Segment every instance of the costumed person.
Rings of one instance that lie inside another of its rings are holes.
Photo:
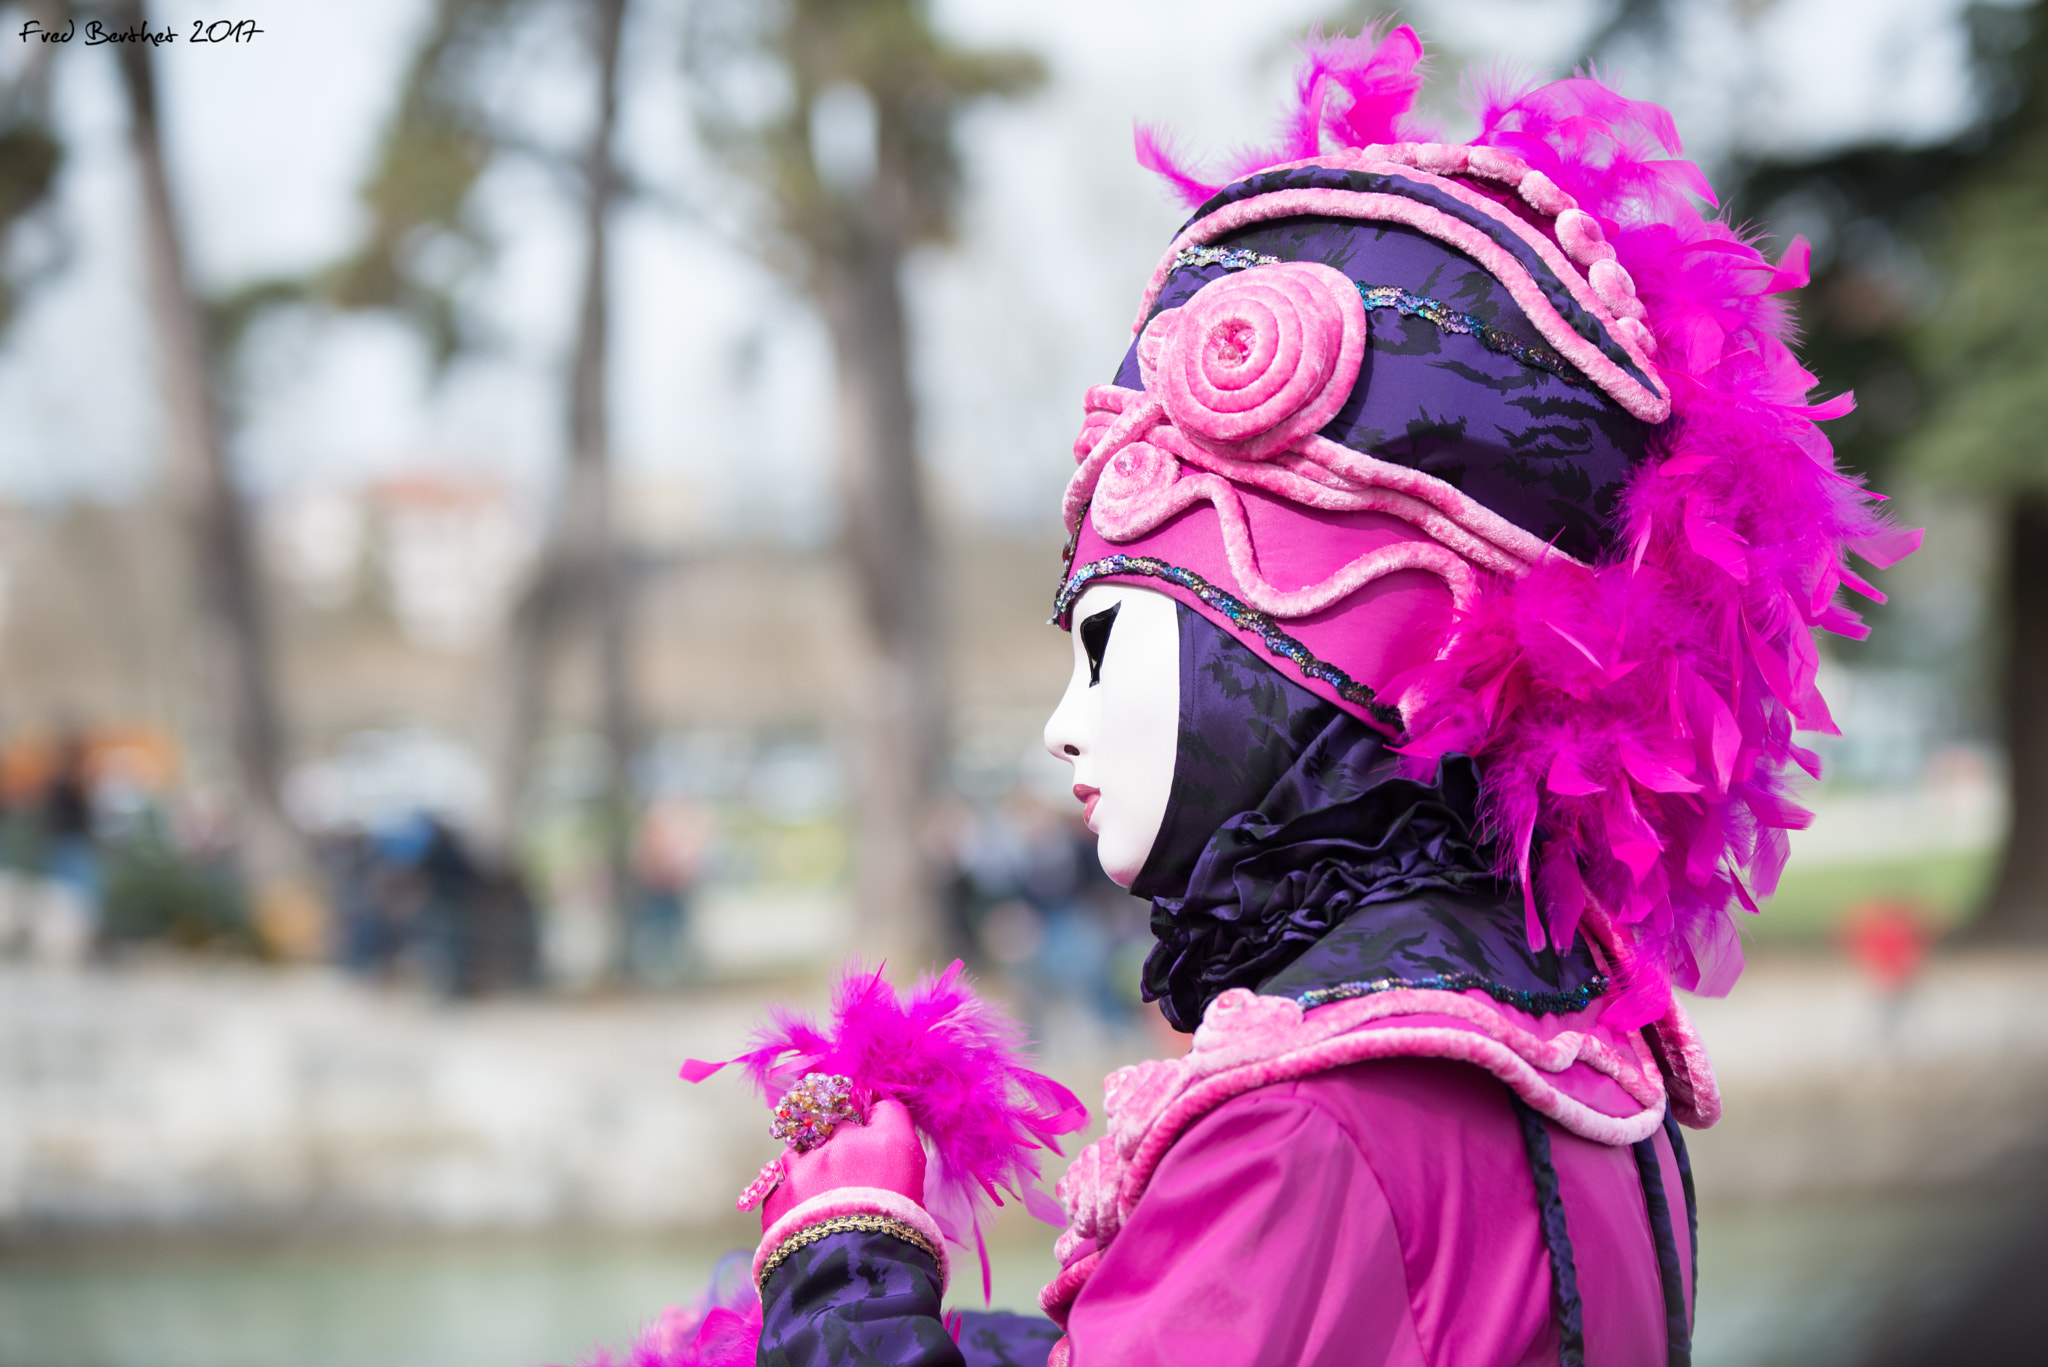
[[[1645,1364],[1689,1361],[1696,1225],[1681,1126],[1710,1126],[1720,1110],[1711,1070],[1672,988],[1725,994],[1742,967],[1735,917],[1771,891],[1799,824],[1786,773],[1819,767],[1794,730],[1828,730],[1813,629],[1861,634],[1838,589],[1878,596],[1849,566],[1848,551],[1882,567],[1911,551],[1815,426],[1850,403],[1812,404],[1780,294],[1806,283],[1804,244],[1770,263],[1744,235],[1700,212],[1713,198],[1663,111],[1587,78],[1481,93],[1474,141],[1444,145],[1412,122],[1422,47],[1408,29],[1308,43],[1282,139],[1210,182],[1141,129],[1139,155],[1196,207],[1144,289],[1130,349],[1114,382],[1090,390],[1064,513],[1072,539],[1054,616],[1074,634],[1075,674],[1046,739],[1071,764],[1105,870],[1154,906],[1145,991],[1193,1042],[1186,1056],[1123,1068],[1106,1082],[1107,1128],[1058,1183],[1066,1224],[1040,1327],[1016,1316],[946,1323],[939,1303],[950,1265],[934,1196],[971,1167],[1028,1187],[1026,1148],[1074,1123],[1062,1097],[1007,1053],[985,1073],[931,1059],[922,1081],[882,1078],[862,1001],[878,1005],[888,1034],[961,986],[950,976],[901,1002],[876,978],[850,982],[829,1030],[782,1023],[748,1059],[795,1138],[750,1195],[768,1194],[747,1335],[761,1364],[1536,1364]],[[983,1123],[973,1164],[936,1096],[971,1074],[987,1116],[1010,1116],[1009,1148]]]

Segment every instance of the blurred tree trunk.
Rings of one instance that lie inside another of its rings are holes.
[[[623,973],[631,898],[629,853],[633,808],[630,767],[636,741],[627,596],[616,537],[607,407],[609,234],[619,184],[614,149],[625,0],[590,0],[587,7],[598,78],[598,109],[583,170],[586,250],[568,396],[570,458],[562,504],[550,541],[508,624],[497,742],[493,839],[501,858],[509,849],[530,772],[532,752],[546,717],[549,684],[565,636],[573,629],[588,630],[596,648],[601,730],[606,750],[604,833],[615,917],[612,973]]]
[[[814,290],[835,349],[836,419],[845,557],[853,574],[861,623],[862,677],[849,703],[854,736],[858,898],[864,948],[907,968],[923,966],[938,949],[937,879],[921,840],[935,789],[946,724],[948,691],[939,627],[941,608],[917,450],[900,270],[903,248],[876,207],[898,197],[885,157],[869,192],[851,205],[843,250],[820,257]]]
[[[56,136],[51,117],[52,62],[60,48],[53,43],[33,42],[0,88],[0,330],[13,322],[27,277],[47,272],[21,265],[14,253],[4,250],[15,226],[47,204],[65,153]],[[65,0],[31,0],[19,7],[22,17],[41,23],[47,32],[61,30],[67,8]]]
[[[117,46],[116,55],[129,115],[131,145],[139,173],[148,296],[162,391],[172,496],[187,538],[197,607],[204,694],[212,705],[220,735],[229,748],[245,802],[241,859],[263,905],[281,890],[306,891],[312,871],[302,840],[286,814],[279,794],[284,745],[261,588],[244,506],[226,459],[202,313],[191,287],[166,166],[151,46],[137,43]],[[142,26],[146,22],[142,0],[113,0],[109,12],[114,27]]]
[[[2005,943],[2048,941],[2048,492],[2029,490],[2014,494],[2007,513],[2008,540],[2004,600],[2007,651],[2004,680],[2010,826],[1996,881],[1980,917],[1968,930],[1970,940]]]
[[[746,244],[816,302],[833,344],[836,366],[836,420],[844,554],[855,583],[862,655],[859,677],[844,691],[854,741],[858,900],[863,951],[883,953],[904,971],[921,967],[942,944],[936,876],[924,837],[941,774],[950,692],[940,634],[941,602],[918,458],[902,265],[912,248],[951,241],[965,177],[957,137],[962,115],[975,102],[1023,95],[1043,83],[1044,66],[1028,51],[958,46],[935,26],[930,0],[722,0],[697,0],[684,50],[695,122],[708,148],[761,192],[765,231]],[[764,59],[787,74],[794,99],[763,114],[757,74]]]

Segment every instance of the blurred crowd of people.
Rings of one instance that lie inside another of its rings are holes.
[[[309,945],[278,943],[235,867],[232,822],[204,791],[173,791],[171,743],[153,734],[76,730],[17,738],[0,749],[0,956],[73,967],[140,944],[256,957],[328,959],[367,977],[413,977],[442,994],[464,995],[531,984],[537,971],[535,908],[518,873],[477,860],[460,834],[432,814],[415,813],[381,827],[320,833],[309,841],[326,883]]]
[[[1000,978],[1035,1039],[1066,1045],[1100,1043],[1104,1037],[1150,1028],[1157,1015],[1144,1006],[1140,993],[1141,968],[1152,942],[1145,904],[1108,879],[1095,856],[1094,839],[1073,811],[1055,811],[1035,792],[1019,784],[997,801],[962,816],[955,824],[944,904],[950,951],[980,973]]]
[[[86,957],[101,929],[103,880],[92,791],[87,770],[88,751],[82,737],[70,735],[34,758],[33,770],[20,758],[0,769],[0,925],[0,955],[23,955],[47,962],[75,963]]]
[[[449,999],[536,988],[545,979],[666,990],[706,977],[693,910],[706,880],[844,882],[844,840],[794,839],[831,816],[813,813],[774,836],[752,831],[744,815],[698,796],[659,795],[635,815],[623,841],[607,840],[590,814],[530,841],[521,861],[491,857],[449,816],[421,807],[394,807],[377,818],[328,823],[308,836],[320,894],[295,930],[264,907],[237,871],[233,823],[222,804],[170,780],[177,766],[168,742],[154,737],[78,731],[0,744],[0,957],[74,966],[146,945],[268,959],[329,962],[366,981],[411,984]],[[1093,1042],[1150,1026],[1138,984],[1149,937],[1145,907],[1103,876],[1079,818],[1020,782],[951,808],[939,845],[945,951],[1000,985],[1038,1036]],[[549,936],[583,907],[606,941],[583,972],[551,961]]]
[[[238,875],[233,826],[223,804],[168,782],[175,766],[167,743],[145,734],[72,732],[0,744],[0,958],[73,966],[147,945],[269,959],[328,962],[367,982],[412,985],[449,1000],[547,987],[676,990],[721,972],[706,960],[697,904],[704,887],[845,886],[844,836],[830,810],[775,814],[677,792],[650,799],[618,841],[587,811],[529,839],[521,860],[489,857],[457,822],[424,807],[396,805],[377,818],[332,822],[307,837],[321,884],[304,928],[287,935]],[[1010,1000],[1036,1039],[1066,1049],[1099,1047],[1160,1026],[1139,988],[1151,941],[1147,905],[1106,879],[1076,812],[1016,779],[954,802],[934,829],[941,879],[942,957],[962,959]],[[1891,1033],[1934,934],[1922,910],[1895,899],[1851,906],[1835,930],[1842,950],[1881,990]],[[582,956],[564,946],[585,929]]]
[[[373,818],[319,823],[305,836],[320,887],[298,920],[269,913],[237,869],[233,820],[207,792],[171,782],[177,767],[172,743],[157,734],[75,729],[18,736],[0,746],[0,958],[74,967],[145,945],[258,958],[326,961],[368,981],[413,983],[450,998],[537,987],[545,966],[543,902],[577,897],[580,879],[589,895],[616,909],[617,929],[600,974],[614,982],[669,988],[693,977],[688,911],[712,843],[714,823],[707,805],[688,799],[658,798],[636,815],[615,861],[602,834],[581,828],[531,859],[493,858],[455,821],[425,805],[393,805]]]
[[[476,858],[460,833],[432,814],[417,813],[377,830],[352,830],[320,841],[333,910],[331,953],[336,961],[359,976],[384,980],[410,975],[444,997],[468,996],[534,985],[538,976],[538,924],[535,905],[516,869]]]

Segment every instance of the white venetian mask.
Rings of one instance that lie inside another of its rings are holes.
[[[1071,615],[1074,670],[1064,697],[1044,728],[1047,750],[1074,766],[1074,793],[1085,804],[1085,822],[1098,838],[1098,857],[1109,878],[1127,888],[1142,870],[1162,825],[1170,793],[1178,744],[1180,695],[1178,610],[1175,600],[1157,591],[1121,584],[1101,584],[1088,588],[1074,605]]]

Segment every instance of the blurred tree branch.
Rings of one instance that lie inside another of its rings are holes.
[[[537,0],[436,0],[430,29],[406,69],[397,110],[387,128],[375,165],[360,194],[371,219],[360,247],[309,284],[315,297],[337,308],[387,310],[409,322],[427,342],[438,366],[477,343],[456,305],[458,287],[489,261],[494,244],[471,215],[472,195],[485,171],[508,143],[491,116],[484,90],[491,66],[503,56],[506,32],[534,10]]]
[[[750,193],[756,253],[813,301],[831,337],[837,370],[836,428],[843,551],[855,584],[864,651],[863,676],[847,690],[855,743],[858,890],[864,951],[922,964],[939,946],[935,880],[920,838],[939,780],[949,715],[939,596],[917,439],[902,269],[913,248],[951,240],[964,179],[956,136],[963,113],[980,100],[1021,96],[1043,81],[1043,65],[1030,53],[957,48],[936,30],[923,0],[703,0],[692,10],[686,62],[698,135]]]

